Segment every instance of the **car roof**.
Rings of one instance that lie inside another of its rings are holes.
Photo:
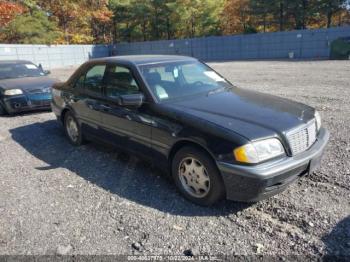
[[[185,56],[167,55],[128,55],[126,56],[117,56],[102,58],[90,60],[90,62],[118,62],[126,64],[143,65],[151,64],[168,62],[187,61],[198,61],[194,58]]]
[[[32,62],[31,61],[23,60],[0,60],[0,65],[3,64],[32,64]]]

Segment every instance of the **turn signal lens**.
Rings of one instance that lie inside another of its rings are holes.
[[[315,116],[317,128],[317,131],[319,131],[322,125],[322,122],[321,117],[318,111],[315,111]]]
[[[247,163],[258,163],[259,161],[259,159],[256,151],[252,144],[248,144],[234,150],[234,155],[236,160],[240,162]]]

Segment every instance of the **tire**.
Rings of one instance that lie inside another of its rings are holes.
[[[70,143],[75,146],[79,146],[83,144],[84,142],[82,131],[78,121],[77,120],[73,114],[74,113],[68,112],[67,112],[64,117],[64,130],[67,137]]]
[[[186,146],[179,150],[175,155],[172,162],[172,176],[178,189],[185,198],[196,204],[203,206],[210,206],[216,203],[225,197],[225,187],[221,175],[212,158],[204,151],[191,146]]]

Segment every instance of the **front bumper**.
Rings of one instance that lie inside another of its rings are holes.
[[[314,171],[320,164],[324,151],[329,139],[329,132],[325,129],[321,129],[316,142],[310,149],[296,156],[284,158],[276,161],[264,163],[256,166],[251,166],[237,165],[220,162],[217,163],[223,177],[226,189],[226,193],[227,199],[246,202],[255,202],[267,198],[285,190],[289,185],[300,177],[308,174]]]
[[[39,93],[35,94],[25,94],[21,95],[4,97],[2,100],[4,106],[7,112],[11,114],[20,112],[44,109],[50,109],[50,104],[52,97],[51,93]]]

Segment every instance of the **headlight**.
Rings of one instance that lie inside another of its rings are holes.
[[[11,90],[6,90],[4,91],[4,95],[9,96],[19,95],[23,94],[23,91],[20,89],[9,89]]]
[[[318,111],[315,111],[315,115],[317,130],[318,132],[320,129],[322,124],[321,117]]]
[[[281,155],[285,155],[285,151],[281,143],[278,139],[273,138],[269,139],[250,143],[240,147],[234,150],[234,155],[236,160],[240,162],[254,164],[262,162],[266,160],[274,158]]]

